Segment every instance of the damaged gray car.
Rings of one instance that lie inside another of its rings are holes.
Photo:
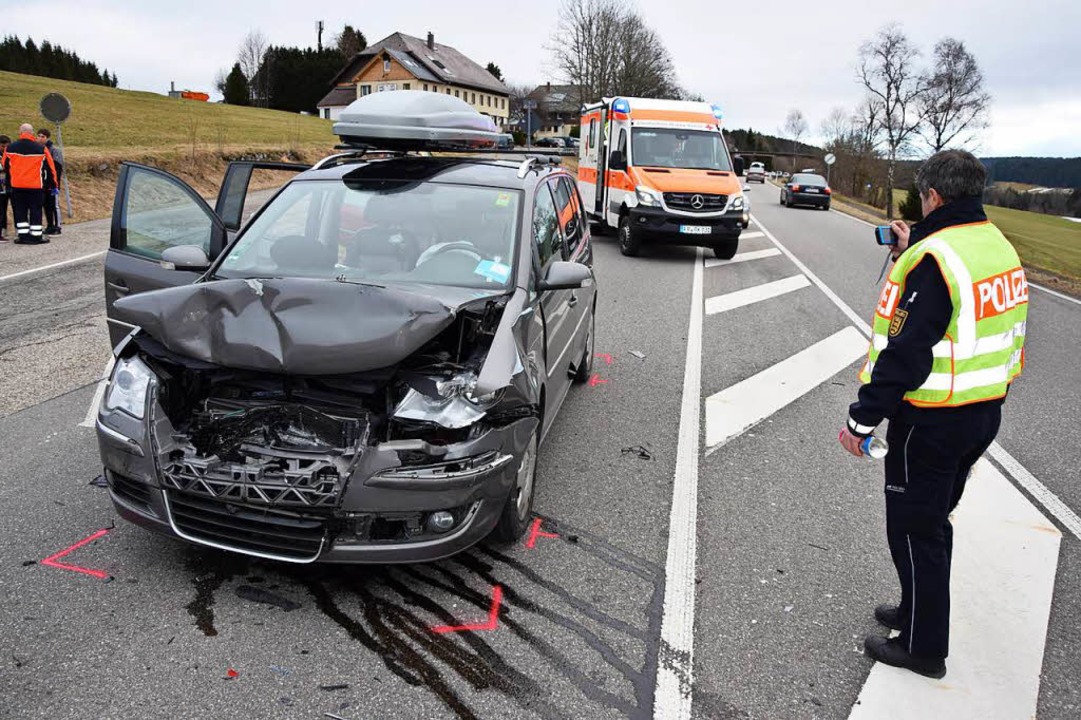
[[[544,158],[509,161],[480,156],[423,157],[401,152],[377,161],[360,150],[329,158],[310,169],[266,163],[233,164],[214,210],[184,182],[160,170],[129,163],[121,168],[105,271],[107,307],[117,358],[97,416],[98,441],[110,493],[119,515],[139,525],[198,544],[287,562],[410,562],[437,559],[460,551],[491,535],[505,542],[519,538],[530,522],[538,448],[573,382],[590,379],[596,302],[589,231],[572,176]],[[251,173],[261,169],[299,172],[238,231]]]

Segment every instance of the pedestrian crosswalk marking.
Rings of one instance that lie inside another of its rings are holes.
[[[769,248],[763,250],[742,252],[727,260],[715,259],[706,259],[705,264],[706,268],[736,264],[737,263],[760,259],[777,256],[781,254],[780,250],[773,248]]]
[[[731,440],[801,397],[864,356],[867,352],[868,340],[851,325],[842,330],[751,377],[707,398],[705,402],[707,448],[714,449]]]
[[[779,296],[809,286],[810,282],[804,275],[800,274],[780,280],[709,298],[705,302],[706,313],[710,315],[720,313]]]

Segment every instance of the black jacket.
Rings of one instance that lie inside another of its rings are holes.
[[[1004,399],[995,400],[956,407],[920,408],[903,401],[904,394],[921,386],[931,372],[933,360],[932,348],[944,337],[952,315],[953,307],[948,285],[933,258],[925,257],[907,276],[904,295],[900,299],[897,307],[907,312],[907,317],[899,333],[889,338],[888,345],[880,353],[873,369],[871,381],[860,388],[857,401],[850,406],[849,430],[858,435],[867,435],[886,418],[897,418],[912,424],[935,424],[963,420],[999,407]],[[970,197],[949,203],[935,210],[911,229],[910,246],[945,228],[987,220],[980,197]]]

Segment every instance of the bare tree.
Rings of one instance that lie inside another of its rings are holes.
[[[551,55],[556,69],[570,84],[580,87],[580,102],[594,101],[604,96],[623,95],[669,98],[678,98],[682,92],[677,81],[671,56],[658,35],[647,25],[640,14],[621,0],[563,0],[559,15],[559,23],[552,39]]]
[[[254,105],[263,105],[266,95],[265,88],[268,80],[266,72],[260,73],[262,67],[270,45],[265,35],[260,30],[251,30],[242,42],[238,50],[237,60],[248,83]]]
[[[226,91],[228,72],[224,69],[219,69],[215,75],[214,86],[217,91],[224,96]]]
[[[925,121],[920,104],[926,90],[926,79],[914,67],[920,53],[896,24],[881,29],[874,39],[863,44],[859,52],[858,76],[870,96],[878,102],[876,123],[882,134],[887,160],[886,201],[887,218],[892,220],[894,213],[892,193],[897,157],[907,152],[913,136]]]
[[[798,147],[800,140],[806,133],[808,129],[808,124],[802,112],[797,109],[791,109],[788,114],[782,131],[792,140],[792,150],[794,156],[798,151]]]
[[[919,133],[934,153],[952,144],[963,146],[970,144],[974,139],[974,133],[988,125],[986,116],[991,97],[983,90],[983,77],[976,60],[961,41],[951,38],[945,38],[934,45],[934,65],[925,81],[927,91],[920,100],[921,113],[926,117],[926,123]]]

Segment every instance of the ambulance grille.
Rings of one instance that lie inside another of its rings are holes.
[[[706,213],[723,211],[726,206],[728,199],[726,195],[697,193],[666,192],[664,196],[665,204],[671,209],[679,210],[687,212],[699,212]]]

